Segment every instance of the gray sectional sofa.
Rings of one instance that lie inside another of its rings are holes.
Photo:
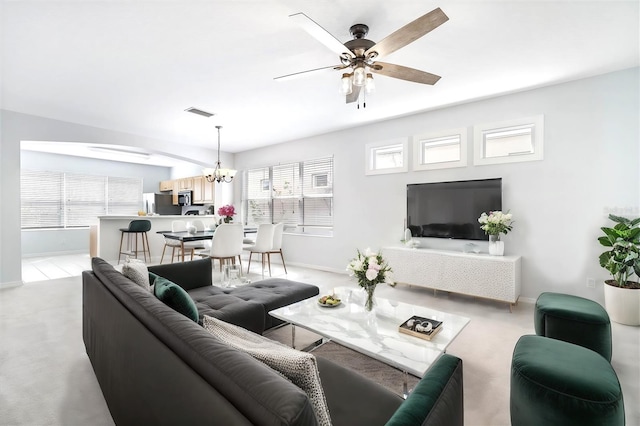
[[[303,391],[274,370],[247,354],[232,348],[208,333],[202,326],[164,304],[151,293],[127,278],[102,259],[93,258],[91,271],[83,271],[83,337],[86,350],[114,421],[119,425],[201,425],[316,425],[317,421],[308,398]],[[406,401],[392,392],[362,376],[321,357],[316,358],[333,425],[441,425],[454,426],[463,424],[462,361],[455,357],[444,354],[429,371]],[[211,264],[205,260],[150,267],[149,270],[176,283],[186,290],[195,302],[201,315],[209,315],[259,333],[277,324],[268,315],[269,310],[318,294],[318,287],[286,280],[266,280],[235,289],[222,289],[211,285]]]

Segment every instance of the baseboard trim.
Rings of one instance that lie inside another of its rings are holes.
[[[341,274],[346,274],[346,270],[342,269],[338,269],[332,268],[316,265],[302,263],[285,261],[287,265],[289,265],[311,269],[316,270]],[[274,263],[273,261],[272,264]]]
[[[8,288],[18,287],[24,285],[24,282],[20,281],[14,281],[12,282],[4,282],[0,283],[0,290]]]
[[[88,251],[84,250],[72,250],[68,251],[47,252],[37,253],[23,253],[22,256],[24,258],[36,258],[41,257],[58,256],[71,255],[84,254],[88,254]]]

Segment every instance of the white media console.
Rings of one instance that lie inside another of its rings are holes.
[[[495,300],[509,303],[510,311],[513,304],[516,304],[521,292],[521,256],[493,256],[486,254],[474,254],[440,250],[400,247],[385,247],[382,251],[384,256],[392,270],[396,282],[439,290]]]

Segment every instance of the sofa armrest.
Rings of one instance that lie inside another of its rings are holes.
[[[322,386],[324,391],[332,421],[333,426],[362,426],[383,425],[404,401],[401,397],[393,392],[369,379],[351,370],[320,356],[316,357]]]
[[[193,289],[212,285],[212,271],[211,260],[207,258],[198,260],[151,266],[147,267],[149,271],[165,278],[177,284],[187,291]]]
[[[463,377],[462,360],[452,355],[443,354],[423,377],[409,396],[386,424],[386,426],[460,426],[464,425],[463,388]]]

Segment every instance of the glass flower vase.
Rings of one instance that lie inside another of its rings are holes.
[[[370,285],[365,287],[364,287],[366,294],[364,307],[366,312],[370,312],[373,311],[375,304],[374,294],[375,290],[375,285]]]

